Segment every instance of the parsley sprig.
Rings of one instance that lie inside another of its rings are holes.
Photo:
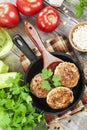
[[[87,7],[87,2],[84,0],[79,0],[79,4],[76,4],[75,6],[76,12],[76,16],[79,18],[83,15],[85,7]]]
[[[9,78],[10,79],[6,82],[10,82],[12,83],[12,87],[8,88],[0,89],[0,128],[3,130],[33,130],[38,124],[39,123],[45,122],[44,114],[41,111],[41,113],[37,111],[37,109],[33,107],[32,103],[32,99],[30,95],[29,94],[29,84],[24,85],[24,82],[20,73],[19,72],[16,78],[17,79]]]
[[[61,79],[61,76],[58,76],[54,75],[52,79],[53,83],[54,86],[57,87],[61,85],[60,80],[61,82],[62,77]]]
[[[52,76],[53,73],[51,69],[44,69],[46,68],[42,69],[42,77],[43,79],[47,79]]]
[[[76,11],[76,15],[78,19],[79,18],[83,15],[84,11],[84,10],[87,6],[87,1],[85,0],[79,0],[79,3],[74,6]],[[68,2],[72,2],[74,0],[65,0]]]
[[[61,85],[61,81],[60,83],[61,79],[61,78],[60,74],[59,76],[53,75],[53,73],[51,69],[48,69],[44,68],[44,70],[43,68],[41,73],[43,81],[41,85],[42,88],[49,90],[52,88],[50,87],[57,87]]]

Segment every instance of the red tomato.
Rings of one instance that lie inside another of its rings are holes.
[[[37,14],[36,22],[39,29],[45,32],[50,32],[54,30],[54,28],[55,30],[58,25],[59,25],[60,21],[60,16],[58,12],[55,8],[48,6],[46,7],[40,11],[38,15]]]
[[[19,23],[20,17],[16,6],[13,4],[9,2],[4,2],[0,3],[0,26],[3,27],[10,27],[8,28],[14,27]]]
[[[16,4],[18,8],[21,13],[27,16],[31,16],[37,13],[38,11],[42,9],[43,5],[43,0],[16,0]]]

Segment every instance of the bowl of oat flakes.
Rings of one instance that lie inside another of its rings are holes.
[[[81,52],[87,52],[87,21],[83,21],[85,22],[80,22],[75,25],[71,30],[69,34],[69,40],[72,47],[77,50]]]

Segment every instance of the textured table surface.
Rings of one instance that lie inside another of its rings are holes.
[[[43,32],[39,30],[38,31],[40,35],[41,36],[43,41],[44,41],[55,35],[60,34],[64,35],[68,37],[70,30],[74,25],[80,21],[87,21],[87,10],[85,9],[83,16],[79,19],[76,18],[75,14],[74,5],[76,1],[74,0],[73,1],[72,3],[67,3],[69,2],[64,1],[61,7],[57,8],[60,13],[61,17],[61,21],[59,26],[56,30],[51,33],[46,34]],[[59,121],[56,121],[55,123],[51,125],[50,130],[54,130],[54,125],[55,124],[59,126],[60,126],[59,130],[87,130],[87,113],[86,111],[82,111],[72,116],[69,115],[68,117]],[[10,29],[6,29],[11,37],[18,33],[22,36],[31,48],[34,48],[34,44],[30,41],[28,37],[25,33],[23,26],[24,21],[27,20],[31,22],[35,27],[37,29],[35,22],[35,17],[37,16],[28,17],[21,15],[21,20],[17,27]],[[13,71],[22,72],[24,74],[23,68],[22,67],[20,63],[20,55],[21,53],[18,48],[14,46],[10,54],[4,59],[2,59],[10,65],[10,70]],[[86,72],[87,64],[87,53],[81,53],[77,51],[75,51],[76,54],[81,62],[83,62],[85,66],[85,76],[87,75]],[[15,0],[0,0],[0,2],[5,1],[9,1],[13,3],[15,3]],[[47,0],[44,1],[46,5],[49,5],[49,1]],[[64,8],[69,11],[64,11],[63,8]],[[57,128],[57,127],[55,128],[56,130]]]

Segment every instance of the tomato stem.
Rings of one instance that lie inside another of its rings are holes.
[[[55,23],[55,16],[54,15],[50,15],[49,14],[48,19],[51,23]]]

